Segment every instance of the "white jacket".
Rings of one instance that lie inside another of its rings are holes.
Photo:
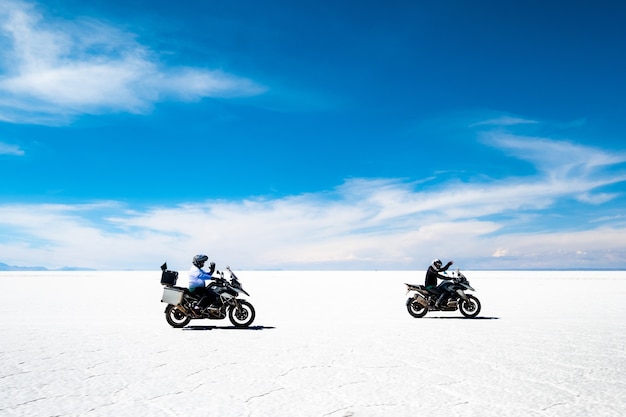
[[[194,289],[200,287],[205,287],[206,283],[205,282],[209,280],[213,279],[212,275],[208,273],[194,265],[191,266],[189,273],[189,289]]]

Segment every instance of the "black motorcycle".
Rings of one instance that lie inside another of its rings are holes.
[[[216,271],[218,278],[212,280],[208,286],[212,292],[217,293],[221,302],[219,308],[207,307],[200,307],[200,296],[192,294],[187,288],[175,286],[178,278],[178,272],[168,270],[165,262],[161,267],[162,272],[161,283],[164,287],[161,301],[168,304],[165,310],[166,321],[173,327],[178,328],[186,327],[192,319],[203,319],[220,320],[228,317],[230,321],[235,327],[242,328],[249,327],[255,318],[255,310],[251,303],[237,297],[242,293],[249,296],[242,286],[235,274],[227,267],[231,280],[224,279],[224,272]]]
[[[407,294],[414,291],[414,294],[407,299],[406,304],[408,312],[412,317],[419,318],[424,317],[428,311],[453,311],[460,310],[461,314],[468,318],[473,318],[477,316],[482,308],[479,300],[475,296],[465,293],[466,290],[474,291],[466,277],[458,270],[453,273],[453,277],[451,281],[443,281],[437,288],[437,292],[428,290],[425,286],[421,285],[405,284],[407,287]],[[447,291],[448,295],[446,304],[436,308],[435,304],[442,291]]]

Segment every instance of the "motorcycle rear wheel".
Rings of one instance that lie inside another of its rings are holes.
[[[415,302],[413,298],[409,298],[408,301],[407,306],[407,310],[409,314],[413,317],[418,318],[424,317],[427,313],[428,312],[428,308],[423,306],[416,301]]]
[[[475,297],[471,295],[467,295],[468,300],[461,300],[459,305],[459,309],[463,316],[470,318],[474,318],[480,313],[481,307],[480,301]]]
[[[172,327],[177,328],[181,328],[186,326],[192,319],[188,316],[176,306],[172,305],[167,305],[165,312],[166,320]]]
[[[245,301],[238,301],[239,307],[234,306],[230,307],[228,313],[229,319],[234,326],[240,328],[244,328],[249,327],[255,318],[255,309],[249,302]]]

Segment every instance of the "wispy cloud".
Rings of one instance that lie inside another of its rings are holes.
[[[8,155],[19,156],[23,156],[25,153],[19,146],[0,142],[0,155]]]
[[[35,5],[27,2],[9,0],[4,2],[0,17],[0,33],[6,39],[0,50],[0,62],[5,63],[0,79],[0,120],[7,122],[57,124],[65,123],[82,114],[100,114],[110,112],[125,112],[140,113],[149,111],[154,103],[165,100],[196,100],[206,97],[228,97],[257,95],[264,92],[265,88],[251,80],[217,70],[185,67],[166,67],[159,62],[156,52],[137,42],[134,35],[96,20],[83,18],[70,21],[53,20],[41,14]]]
[[[563,200],[594,203],[593,210],[617,196],[595,192],[598,188],[625,181],[624,172],[611,172],[608,168],[626,162],[626,156],[573,144],[544,139],[506,135],[492,138],[493,144],[538,166],[537,175],[475,183],[451,182],[440,186],[437,193],[420,189],[420,184],[392,179],[351,179],[333,190],[274,199],[258,198],[234,201],[205,201],[166,207],[131,208],[119,203],[76,206],[54,205],[42,206],[0,205],[0,232],[10,230],[12,241],[0,245],[0,252],[15,264],[33,264],[32,257],[60,266],[68,264],[101,268],[150,268],[167,258],[174,267],[185,268],[194,252],[208,252],[213,259],[246,268],[415,268],[417,263],[438,256],[450,256],[465,262],[471,267],[502,267],[625,266],[623,237],[626,230],[619,215],[613,225],[610,217],[601,224],[577,225],[569,231],[541,219]],[[525,230],[540,228],[542,233],[519,233],[521,223]],[[559,150],[546,157],[540,150]]]
[[[471,124],[470,127],[478,127],[501,126],[527,125],[539,124],[539,121],[504,115],[495,118],[489,119],[474,123]]]
[[[579,176],[585,177],[593,171],[603,167],[621,163],[626,160],[626,154],[617,152],[610,153],[600,149],[564,141],[555,141],[546,138],[523,136],[500,132],[491,132],[485,134],[487,141],[516,157],[531,162],[539,169],[556,177]]]

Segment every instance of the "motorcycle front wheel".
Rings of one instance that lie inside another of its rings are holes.
[[[471,295],[467,295],[468,299],[466,300],[461,300],[459,307],[460,311],[462,315],[468,318],[472,318],[476,317],[479,313],[481,309],[481,305],[479,300],[475,297]]]
[[[412,298],[407,299],[407,308],[408,312],[412,317],[419,318],[423,317],[427,314],[428,310],[428,308],[423,306],[416,301]]]
[[[176,306],[172,305],[167,305],[165,312],[166,320],[172,327],[177,328],[181,328],[186,326],[192,319],[188,316]]]
[[[230,307],[228,312],[230,321],[235,327],[242,328],[248,327],[254,321],[255,315],[255,309],[249,302],[245,301],[239,301],[237,305]]]

